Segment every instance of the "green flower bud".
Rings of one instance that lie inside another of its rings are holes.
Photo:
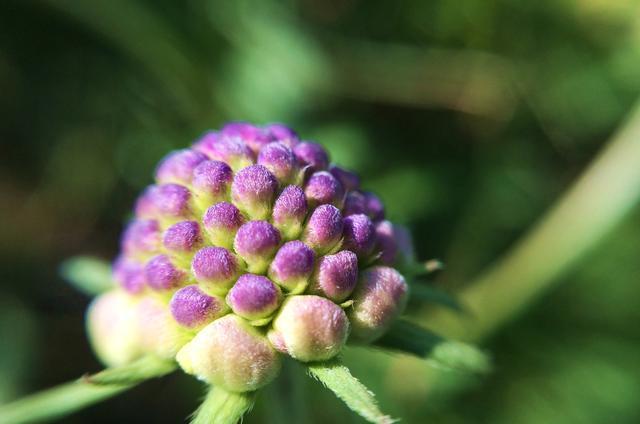
[[[177,361],[184,371],[212,384],[220,386],[226,390],[234,392],[240,392],[253,391],[267,384],[275,378],[280,368],[280,356],[271,346],[266,338],[246,321],[236,315],[230,314],[216,320],[200,331],[192,341],[187,344],[178,352]]]
[[[328,360],[338,354],[344,345],[348,336],[350,326],[346,315],[340,306],[325,298],[313,295],[290,296],[284,303],[273,322],[273,328],[268,334],[269,340],[276,349],[304,362]]]
[[[352,339],[367,343],[376,339],[384,333],[395,318],[404,310],[408,296],[408,287],[403,276],[393,268],[382,266],[375,266],[362,272],[356,289],[352,297],[354,302],[349,311],[349,318],[352,325]]]
[[[190,332],[178,324],[172,315],[168,304],[155,297],[148,296],[142,298],[138,304],[136,314],[138,328],[140,341],[145,353],[153,354],[166,359],[174,359],[177,353],[189,340],[193,336]]]
[[[87,331],[92,348],[102,363],[108,366],[119,366],[135,360],[143,354],[143,349],[140,343],[138,328],[135,323],[138,300],[134,297],[118,289],[114,289],[95,298],[88,307],[86,319]]]

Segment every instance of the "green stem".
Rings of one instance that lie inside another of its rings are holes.
[[[204,401],[195,413],[191,423],[194,424],[235,424],[240,421],[244,414],[248,412],[254,404],[255,396],[255,392],[243,393],[236,393],[228,392],[218,387],[211,387]]]
[[[440,308],[428,316],[425,322],[432,329],[451,338],[472,341],[482,339],[510,320],[541,295],[586,252],[617,224],[636,203],[640,197],[640,107],[636,107],[626,123],[584,173],[563,197],[529,233],[507,254],[462,290],[457,298],[469,314],[455,314]]]
[[[176,364],[153,357],[146,357],[125,366],[111,368],[90,376],[85,376],[78,380],[36,393],[8,404],[0,406],[0,424],[12,424],[41,422],[63,417],[71,413],[114,396],[150,378],[163,376],[171,372],[175,369]]]

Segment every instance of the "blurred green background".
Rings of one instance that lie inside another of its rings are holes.
[[[473,0],[455,1],[303,0],[282,2],[130,0],[93,1],[76,0],[4,1],[0,10],[0,403],[100,368],[83,335],[83,313],[89,299],[60,280],[60,261],[82,253],[112,259],[117,251],[119,235],[137,193],[150,182],[155,163],[169,150],[186,146],[202,132],[230,120],[283,121],[298,129],[303,137],[325,143],[335,161],[361,173],[366,187],[377,192],[386,203],[389,217],[412,227],[420,258],[441,258],[448,266],[435,282],[448,290],[461,286],[503,253],[546,211],[600,150],[640,95],[640,2],[631,0]],[[556,288],[483,345],[494,357],[494,372],[483,379],[438,372],[421,360],[352,350],[345,355],[355,375],[376,392],[384,411],[409,423],[640,423],[640,279],[640,211],[635,211],[561,280]],[[203,388],[193,379],[178,373],[65,419],[68,423],[181,422],[197,407]],[[247,422],[362,422],[299,369],[262,394]]]

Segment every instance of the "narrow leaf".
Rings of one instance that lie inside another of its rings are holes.
[[[79,256],[66,260],[62,265],[60,271],[62,277],[80,291],[91,296],[97,295],[113,287],[110,264],[103,260],[97,258],[85,256]]]
[[[386,334],[376,342],[377,347],[409,353],[419,357],[428,359],[431,364],[438,367],[463,372],[482,374],[489,372],[491,368],[491,362],[487,355],[476,347],[472,345],[456,341],[448,340],[430,331],[408,321],[398,320],[392,326]]]
[[[228,392],[221,388],[212,386],[209,391],[204,401],[195,413],[190,424],[235,424],[239,422],[245,413],[251,410],[253,406],[255,398],[255,392],[241,393],[236,393]]]
[[[174,370],[176,365],[154,358],[143,358],[135,363],[115,368],[107,369],[97,374],[87,377],[33,394],[13,402],[0,406],[0,424],[16,424],[48,421],[61,418],[74,412],[114,396],[149,378],[162,376]],[[134,377],[124,378],[127,372],[131,373]],[[94,384],[97,380],[101,384]],[[112,382],[107,384],[108,379]]]
[[[402,320],[397,320],[392,325],[385,335],[380,339],[376,341],[376,345],[387,349],[400,351],[424,358],[431,354],[434,348],[439,344],[446,340],[437,334],[430,331],[408,321]]]
[[[129,364],[118,367],[109,368],[95,374],[86,376],[81,379],[96,385],[131,384],[136,384],[151,378],[159,377],[173,372],[177,366],[174,361],[170,361],[153,356],[146,356]]]
[[[318,380],[328,388],[352,410],[357,413],[371,423],[385,424],[394,422],[394,420],[388,416],[383,414],[379,409],[373,393],[368,390],[360,381],[353,377],[348,369],[336,361],[332,361],[325,363],[313,363],[308,365],[308,371],[310,375]]]
[[[418,282],[410,286],[410,298],[415,301],[436,303],[447,307],[457,311],[463,311],[463,309],[459,302],[451,295],[443,291],[428,285]]]

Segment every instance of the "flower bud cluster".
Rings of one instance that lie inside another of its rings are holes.
[[[121,364],[148,353],[176,360],[186,372],[232,391],[251,391],[263,386],[277,375],[283,354],[304,362],[328,360],[338,354],[348,339],[366,344],[381,336],[406,305],[408,287],[402,275],[393,266],[405,260],[411,244],[403,229],[384,219],[384,206],[376,195],[361,190],[358,176],[330,163],[328,153],[318,144],[301,140],[292,129],[277,123],[261,127],[237,121],[205,134],[190,148],[170,153],[156,169],[155,182],[137,199],[134,218],[123,232],[120,256],[114,261],[113,274],[119,288],[96,299],[88,311],[88,326],[92,343],[99,356],[108,364]]]

